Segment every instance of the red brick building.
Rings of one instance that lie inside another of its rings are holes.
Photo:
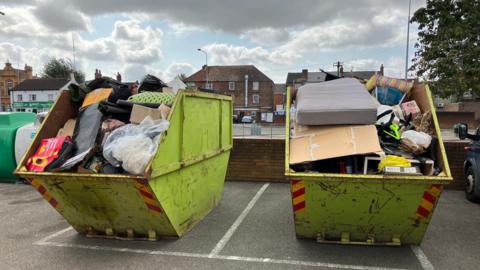
[[[233,96],[234,106],[234,114],[240,119],[246,115],[251,115],[259,123],[262,118],[262,113],[268,113],[273,114],[274,109],[273,104],[273,98],[274,82],[267,76],[259,70],[254,65],[238,65],[234,66],[212,66],[204,67],[184,80],[187,86],[195,86],[201,88],[213,89],[215,93]],[[206,85],[206,76],[208,72],[208,85]]]

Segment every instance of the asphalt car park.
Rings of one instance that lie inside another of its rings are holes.
[[[297,239],[294,232],[289,185],[280,183],[226,182],[222,201],[212,212],[181,239],[165,238],[155,242],[110,240],[85,237],[75,232],[63,218],[30,186],[21,184],[0,184],[0,230],[1,238],[0,242],[2,269],[230,269],[478,269],[480,244],[480,237],[477,232],[480,221],[480,210],[479,205],[468,202],[461,191],[444,191],[421,246],[386,247],[318,244],[315,240]]]

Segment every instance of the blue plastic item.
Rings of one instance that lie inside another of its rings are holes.
[[[375,90],[375,95],[377,99],[381,104],[386,105],[392,106],[393,105],[399,105],[404,95],[404,93],[399,90],[395,88],[387,87],[381,87],[377,86]]]

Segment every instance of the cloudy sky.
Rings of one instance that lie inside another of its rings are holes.
[[[95,68],[101,68],[103,75],[112,76],[119,71],[125,80],[141,79],[144,74],[151,73],[167,81],[179,73],[191,74],[205,64],[205,56],[196,49],[201,48],[209,53],[208,65],[254,64],[276,82],[285,82],[287,72],[299,71],[303,68],[333,70],[333,63],[338,60],[344,62],[344,70],[377,70],[382,62],[388,76],[404,76],[408,0],[261,0],[201,0],[129,0],[56,0],[0,0],[0,10],[7,15],[0,17],[0,62],[9,60],[16,66],[32,65],[35,73],[41,75],[43,64],[53,57],[73,59],[72,40],[75,44],[76,68],[85,72],[87,79],[93,78]],[[410,56],[413,56],[413,44],[416,39],[416,28],[414,24],[411,28],[411,43]],[[412,12],[426,3],[421,0],[412,0]]]

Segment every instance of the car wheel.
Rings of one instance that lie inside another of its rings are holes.
[[[480,198],[475,194],[476,182],[476,178],[475,173],[473,169],[473,167],[469,167],[466,171],[465,178],[465,188],[466,198],[469,200],[473,202],[480,202]]]

